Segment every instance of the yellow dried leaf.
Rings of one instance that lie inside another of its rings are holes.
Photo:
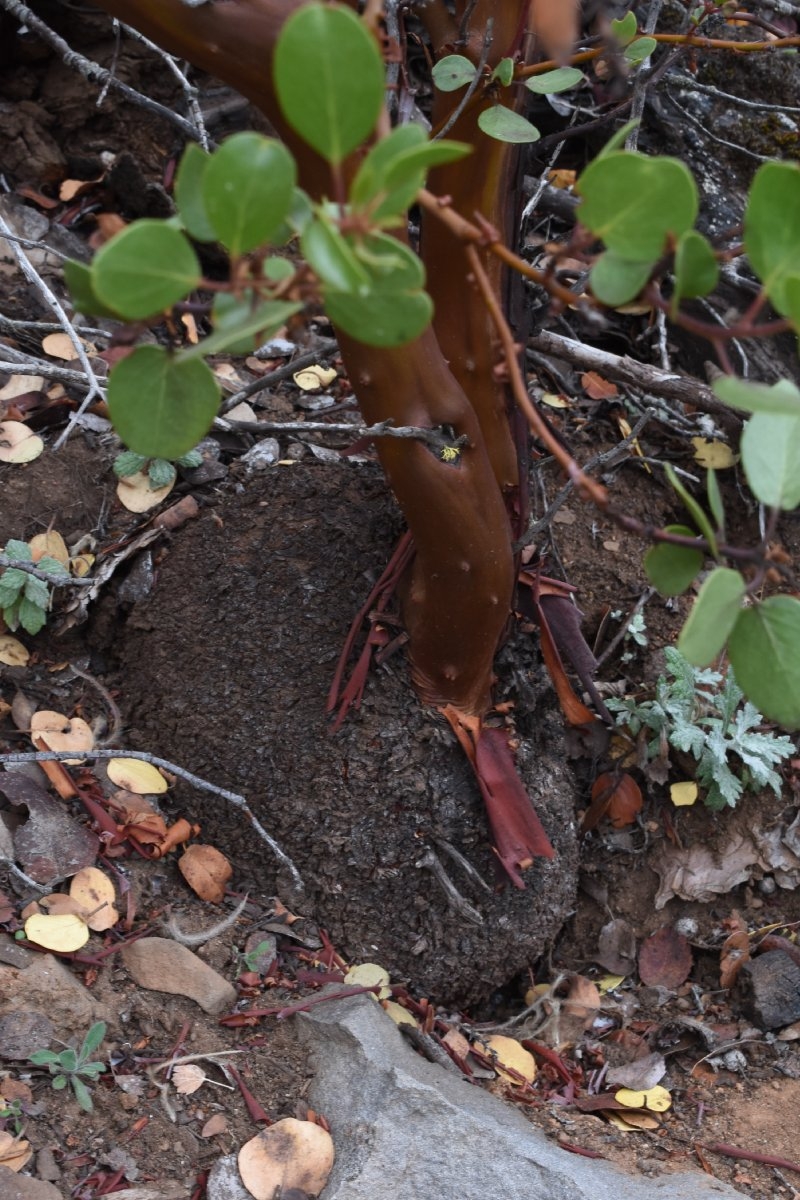
[[[66,893],[54,893],[40,899],[39,903],[46,912],[51,915],[75,914],[85,921],[86,913],[83,906]]]
[[[277,1122],[243,1145],[238,1153],[238,1165],[243,1183],[255,1200],[273,1200],[274,1196],[294,1188],[316,1197],[326,1185],[334,1160],[334,1147],[330,1134],[319,1125],[293,1118],[286,1118]]]
[[[662,1112],[668,1110],[671,1106],[672,1102],[670,1092],[660,1084],[644,1091],[645,1099],[645,1107],[651,1111],[658,1112]]]
[[[529,1082],[533,1082],[537,1073],[537,1066],[532,1054],[521,1045],[516,1039],[500,1035],[492,1035],[486,1042],[486,1046],[495,1058],[499,1075],[509,1082],[516,1083],[517,1079],[508,1073],[508,1069],[512,1070]]]
[[[33,1153],[29,1142],[21,1137],[14,1137],[9,1131],[0,1131],[0,1165],[18,1173],[29,1161]],[[16,1191],[16,1185],[12,1185],[11,1191]]]
[[[636,1091],[626,1088],[622,1088],[613,1094],[616,1100],[627,1107],[634,1108],[642,1108],[645,1104],[645,1091]]]
[[[12,464],[21,464],[30,462],[39,457],[44,448],[44,442],[39,436],[35,434],[22,422],[10,421],[0,422],[0,461]]]
[[[137,795],[154,794],[161,794],[167,791],[168,785],[166,780],[153,765],[143,760],[127,758],[116,758],[108,761],[107,772],[109,779],[117,786]]]
[[[85,921],[76,914],[66,914],[56,915],[34,914],[26,920],[24,928],[27,939],[50,950],[65,953],[73,952],[82,948],[90,938],[89,929]]]
[[[219,903],[224,899],[226,885],[233,873],[231,865],[222,853],[213,846],[198,844],[194,844],[188,847],[178,862],[178,867],[185,880],[200,898],[212,903]]]
[[[542,402],[550,407],[561,409],[565,409],[570,407],[571,401],[567,397],[562,394],[544,393],[541,398]]]
[[[670,795],[673,805],[678,806],[689,806],[694,804],[698,797],[698,785],[693,781],[684,781],[670,785]]]
[[[158,505],[169,495],[175,484],[175,478],[166,486],[155,489],[151,489],[149,478],[146,474],[139,472],[120,479],[117,485],[116,494],[122,505],[129,511],[136,513],[143,513]]]
[[[62,714],[49,710],[42,710],[32,714],[30,727],[31,738],[35,744],[41,742],[50,750],[58,752],[74,751],[79,752],[93,750],[95,743],[94,735],[88,724],[81,717],[68,718]],[[80,764],[84,759],[79,758],[64,760],[71,764]]]
[[[320,365],[316,364],[297,372],[293,376],[293,381],[302,391],[317,391],[331,384],[337,378],[337,371],[332,368],[325,368]]]
[[[716,470],[726,469],[735,465],[739,460],[739,456],[735,454],[727,443],[716,439],[711,440],[701,437],[694,437],[690,440],[695,448],[694,459],[699,465]]]
[[[18,639],[10,635],[0,635],[0,663],[14,667],[23,667],[28,663],[30,656],[28,651]]]
[[[654,1130],[660,1128],[660,1122],[655,1118],[645,1113],[637,1112],[627,1112],[621,1115],[624,1122],[635,1129]]]
[[[70,886],[70,898],[81,906],[86,914],[85,919],[90,929],[97,932],[105,931],[118,922],[119,914],[114,905],[116,894],[114,884],[108,876],[98,868],[89,866],[81,869],[72,879]]]
[[[207,1077],[205,1071],[196,1064],[186,1063],[175,1066],[172,1072],[172,1081],[178,1094],[187,1095],[194,1093],[203,1085]]]
[[[384,1000],[391,996],[391,991],[389,987],[390,977],[384,967],[374,963],[363,963],[350,968],[345,977],[344,982],[352,986],[371,987],[380,987],[379,991],[375,994],[377,999]]]
[[[68,568],[73,576],[77,578],[82,578],[88,575],[95,561],[96,556],[91,553],[83,553],[69,559]]]
[[[9,400],[28,393],[42,391],[45,382],[42,376],[36,376],[20,374],[14,374],[0,390],[0,401]]]
[[[633,1132],[634,1128],[620,1113],[612,1110],[605,1110],[603,1114],[608,1122],[620,1131],[629,1132]]]
[[[392,1000],[383,1000],[381,1005],[396,1025],[407,1024],[417,1028],[417,1022],[408,1010],[398,1003]]]
[[[68,335],[63,333],[51,333],[42,339],[42,348],[47,355],[66,361],[71,361],[78,357],[76,348]]]
[[[36,563],[46,556],[54,559],[67,568],[69,563],[69,552],[61,534],[55,530],[33,536],[28,544],[31,551],[32,561]]]
[[[617,988],[625,980],[626,976],[614,974],[610,974],[600,978],[596,981],[598,989],[601,994],[605,994]]]

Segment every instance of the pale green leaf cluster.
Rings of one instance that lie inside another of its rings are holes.
[[[0,610],[7,628],[13,632],[21,627],[31,635],[38,633],[45,625],[51,601],[51,592],[49,584],[20,569],[8,567],[0,575]],[[3,551],[8,559],[32,564],[32,551],[26,542],[10,538]],[[36,568],[61,580],[67,576],[62,563],[48,556],[43,556],[36,564]]]
[[[655,699],[645,701],[608,699],[608,708],[616,714],[617,723],[626,727],[634,737],[643,729],[652,736],[647,744],[649,758],[661,755],[664,738],[675,749],[692,755],[696,762],[696,780],[705,792],[704,801],[710,809],[734,807],[744,791],[770,787],[779,795],[782,781],[774,767],[795,752],[792,739],[762,731],[763,718],[752,703],[746,700],[730,669],[724,677],[718,671],[695,668],[675,647],[666,647],[666,673],[657,680]]]
[[[60,1091],[70,1086],[81,1109],[87,1112],[93,1111],[93,1103],[87,1082],[93,1083],[108,1069],[105,1063],[100,1061],[92,1061],[92,1057],[103,1041],[106,1030],[106,1022],[100,1021],[92,1025],[88,1031],[79,1050],[68,1047],[60,1052],[41,1050],[31,1055],[29,1061],[36,1066],[46,1066],[52,1077],[51,1084],[54,1090]]]

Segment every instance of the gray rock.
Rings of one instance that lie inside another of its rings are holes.
[[[252,1200],[252,1196],[243,1185],[239,1171],[236,1154],[229,1154],[218,1159],[210,1170],[207,1182],[207,1200]]]
[[[743,1194],[698,1172],[673,1173],[646,1179],[629,1175],[607,1163],[569,1155],[530,1124],[515,1107],[419,1058],[406,1045],[391,1021],[368,996],[321,1004],[301,1016],[300,1032],[309,1044],[315,1073],[309,1100],[331,1123],[337,1159],[322,1200],[375,1200],[375,1196],[392,1195],[441,1200],[484,1200],[502,1195],[503,1200],[687,1200],[721,1200]]]
[[[0,1195],[3,1200],[64,1200],[64,1194],[51,1183],[16,1173],[7,1167],[0,1165]]]
[[[237,993],[232,985],[185,946],[165,938],[142,938],[124,947],[122,957],[126,967],[137,984],[147,989],[183,996],[193,1000],[208,1014],[218,1014],[236,1002]]]
[[[35,955],[33,961],[25,968],[0,966],[0,1011],[6,1016],[22,1012],[32,1012],[45,1015],[50,1027],[50,1036],[55,1036],[64,1042],[86,1031],[97,1020],[112,1021],[109,1010],[93,996],[62,962],[49,954]],[[48,1048],[40,1043],[35,1049]]]

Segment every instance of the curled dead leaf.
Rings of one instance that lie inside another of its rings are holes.
[[[641,790],[633,777],[626,772],[604,773],[597,777],[593,785],[591,794],[592,802],[583,819],[581,826],[582,831],[587,832],[596,827],[604,816],[608,816],[613,828],[622,828],[633,823],[643,804]]]
[[[287,1118],[277,1122],[243,1145],[238,1153],[238,1164],[243,1183],[255,1200],[269,1200],[294,1188],[316,1197],[324,1188],[334,1162],[334,1147],[330,1134],[320,1126],[308,1121]]]
[[[95,743],[94,735],[88,724],[81,717],[69,718],[52,710],[40,710],[31,716],[30,729],[31,737],[35,745],[45,744],[39,748],[60,752],[74,751],[78,752],[93,750]],[[70,764],[79,764],[84,760],[79,757],[74,759],[64,760]]]
[[[33,1152],[29,1142],[21,1137],[16,1137],[7,1131],[0,1131],[0,1165],[18,1173],[29,1162]],[[14,1191],[16,1187],[12,1186],[11,1190]]]
[[[24,667],[28,663],[30,656],[29,652],[23,644],[16,638],[8,634],[0,635],[0,663],[14,667]]]
[[[226,884],[232,876],[232,867],[223,854],[213,846],[195,844],[187,848],[178,862],[178,866],[185,880],[201,899],[214,903],[220,903],[224,897]]]

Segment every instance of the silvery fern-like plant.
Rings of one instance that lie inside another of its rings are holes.
[[[660,754],[664,739],[677,750],[690,754],[697,760],[696,781],[705,791],[705,804],[712,809],[734,807],[744,791],[770,787],[779,795],[782,780],[774,767],[794,752],[794,742],[789,738],[762,731],[763,718],[752,703],[746,702],[730,668],[724,676],[715,670],[694,668],[674,646],[665,648],[666,673],[657,680],[655,699],[646,701],[608,699],[608,708],[616,714],[617,725],[624,725],[634,737],[643,729],[654,734],[647,744],[648,757],[655,758]]]

